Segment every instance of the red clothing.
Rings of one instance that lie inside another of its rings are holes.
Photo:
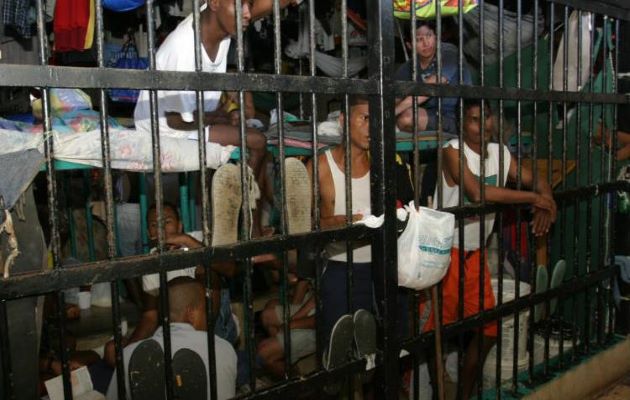
[[[485,257],[484,268],[484,295],[483,308],[480,307],[479,297],[480,284],[479,286],[480,274],[480,249],[465,252],[464,283],[464,318],[474,315],[483,310],[494,308],[495,304],[495,300],[490,281],[490,274],[487,265],[487,257]],[[447,273],[442,282],[443,286],[443,295],[442,324],[444,325],[458,321],[459,283],[459,273],[460,271],[459,248],[452,248],[451,253],[451,262]],[[497,326],[495,321],[483,325],[483,335],[491,337],[497,337]],[[424,332],[435,329],[434,314],[432,309],[428,320],[423,329]],[[424,307],[424,303],[420,305],[420,313],[422,314]]]
[[[53,26],[54,33],[55,51],[65,52],[66,51],[82,51],[85,49],[86,39],[90,17],[90,2],[94,0],[57,0],[55,7]]]

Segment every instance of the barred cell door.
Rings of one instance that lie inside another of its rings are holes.
[[[30,124],[0,114],[0,157],[2,181],[0,189],[2,262],[6,273],[0,281],[0,346],[3,399],[30,399],[43,394],[73,399],[95,389],[110,398],[411,398],[511,398],[526,395],[555,374],[618,341],[612,281],[624,254],[615,254],[615,226],[624,220],[616,200],[628,195],[628,183],[619,172],[630,135],[617,126],[617,106],[629,104],[627,96],[618,92],[620,23],[630,17],[629,6],[614,1],[461,1],[457,2],[221,0],[127,4],[97,0],[85,6],[37,1],[35,5],[39,65],[0,63],[0,89],[35,88],[41,95],[38,118]],[[81,51],[74,46],[61,20],[83,8]],[[140,31],[112,39],[129,18]],[[5,26],[21,6],[5,0]],[[73,65],[68,55],[90,56],[91,67]],[[112,60],[112,42],[123,48]],[[100,347],[101,354],[82,351]]]

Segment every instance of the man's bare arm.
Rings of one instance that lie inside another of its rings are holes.
[[[176,112],[167,112],[166,117],[167,125],[172,129],[184,131],[193,131],[198,129],[197,117],[199,113],[195,112],[193,114],[194,118],[192,122],[184,121],[181,114]],[[205,112],[203,124],[205,126],[213,124],[218,125],[229,125],[231,122],[230,116],[222,109],[218,109],[215,111],[209,112]]]
[[[332,200],[327,200],[327,198],[334,198],[334,192],[330,194],[332,181],[328,185],[322,177],[324,170],[328,171],[328,165],[325,156],[320,156],[319,175],[318,179],[320,184],[320,226],[324,229],[342,227],[346,225],[346,215],[334,215],[334,205]],[[313,177],[313,165],[312,160],[309,160],[306,166],[309,177]],[[352,222],[359,221],[364,217],[360,214],[352,214]]]
[[[272,13],[273,7],[273,0],[254,0],[251,10],[251,17],[252,21],[254,21]],[[294,5],[298,4],[299,0],[279,0],[281,10],[289,5]]]
[[[485,195],[485,200],[492,203],[509,204],[530,204],[538,208],[551,210],[553,207],[552,201],[537,193],[527,191],[515,190],[488,185],[484,185]],[[445,171],[451,182],[458,185],[460,181],[459,166],[459,150],[452,147],[448,147],[443,150]],[[464,158],[464,175],[463,179],[465,195],[473,202],[481,202],[481,190],[479,182],[466,164]]]

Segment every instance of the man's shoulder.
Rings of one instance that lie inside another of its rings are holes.
[[[395,77],[399,80],[411,79],[412,67],[412,60],[409,60],[399,66],[397,70],[396,69]]]
[[[449,140],[442,146],[446,149],[451,148],[452,148],[456,150],[459,150],[460,146],[459,138],[453,138]]]
[[[184,20],[169,34],[159,48],[156,54],[156,62],[166,62],[176,57],[181,59],[181,56],[187,54],[188,49],[194,47],[194,33],[191,24]]]
[[[450,59],[455,58],[453,59],[457,60],[458,54],[458,47],[451,43],[446,42],[442,42],[441,45],[441,50],[443,57],[447,57]]]

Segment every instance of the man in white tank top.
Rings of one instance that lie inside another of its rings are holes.
[[[345,243],[332,243],[326,247],[329,258],[321,283],[322,313],[324,337],[328,337],[335,322],[343,315],[359,309],[373,310],[373,295],[371,267],[371,247],[364,243],[353,243],[353,257],[352,308],[348,310],[347,289],[347,264]],[[352,221],[359,221],[363,215],[370,215],[370,170],[369,147],[369,108],[366,96],[352,96],[350,99],[349,132],[352,172]],[[344,143],[319,156],[320,214],[320,222],[322,229],[344,227],[346,222],[345,161]],[[338,122],[343,126],[346,116],[342,112]],[[307,169],[312,173],[312,161],[308,162]]]
[[[352,246],[352,264],[348,264],[346,243],[330,243],[326,248],[329,257],[321,277],[321,286],[320,293],[322,304],[321,320],[324,338],[330,339],[334,324],[345,315],[354,313],[361,309],[376,314],[371,261],[371,246],[364,242],[354,242]],[[371,213],[370,201],[369,114],[368,100],[366,96],[354,95],[349,98],[349,131],[352,186],[352,220],[356,221]],[[318,178],[320,189],[320,222],[323,229],[344,227],[346,223],[345,158],[345,142],[319,156]],[[413,191],[407,166],[399,156],[396,162],[397,179],[395,183],[397,196],[401,204],[407,204],[413,197]],[[398,331],[401,337],[406,334],[408,308],[407,291],[401,287],[398,293],[397,321]],[[351,268],[352,274],[352,287],[350,294],[347,289],[348,272]],[[310,160],[306,167],[311,174],[314,166]],[[342,112],[339,123],[343,126],[346,117]],[[374,329],[370,334],[376,334]]]
[[[503,187],[507,179],[516,183],[517,175],[517,160],[511,155],[506,147],[500,148],[497,143],[489,143],[493,127],[492,115],[489,106],[485,103],[485,137],[486,149],[482,152],[481,111],[481,103],[477,98],[464,101],[464,119],[463,123],[464,139],[464,171],[463,182],[465,203],[481,203],[481,169],[482,155],[485,168],[483,179],[485,202],[507,204],[530,204],[534,212],[532,226],[533,233],[537,236],[547,233],[556,216],[556,208],[551,189],[544,178],[535,180],[531,170],[521,165],[521,184],[526,187],[536,187],[535,191],[514,190]],[[494,222],[494,213],[484,217],[485,233],[484,238],[480,238],[480,216],[466,217],[464,223],[464,244],[459,243],[458,223],[456,226],[449,270],[443,280],[443,311],[442,324],[448,324],[458,320],[459,286],[460,263],[464,262],[464,318],[476,314],[483,309],[494,308],[495,301],[490,281],[490,274],[486,262],[481,266],[480,243],[487,240],[491,233]],[[493,321],[476,330],[466,350],[463,373],[463,396],[466,400],[471,395],[477,375],[477,365],[483,365],[488,352],[496,342],[497,331],[496,322]],[[445,208],[459,206],[460,161],[460,147],[459,139],[453,139],[446,144],[443,149],[444,162],[441,177],[443,200],[438,199],[436,187],[435,206]],[[484,273],[484,302],[480,304],[480,291],[481,267]],[[432,312],[423,330],[433,330],[435,325]],[[478,334],[483,334],[481,358],[479,361]],[[459,259],[459,246],[464,246],[465,256],[463,260]],[[500,168],[500,152],[504,155],[504,167]]]

